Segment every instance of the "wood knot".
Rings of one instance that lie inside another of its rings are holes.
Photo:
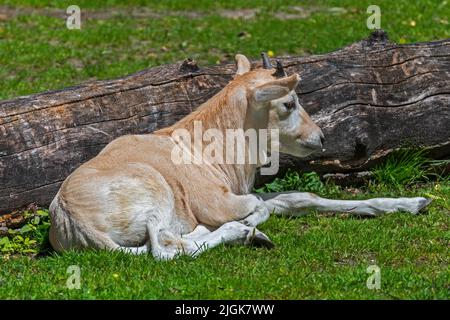
[[[199,68],[196,61],[190,58],[188,58],[183,61],[179,69],[180,71],[180,72],[184,73],[189,72],[189,73],[193,72],[197,72],[199,69]]]
[[[380,43],[385,44],[383,43],[389,42],[389,38],[387,32],[381,29],[377,29],[371,33],[367,41],[369,45],[379,44]]]

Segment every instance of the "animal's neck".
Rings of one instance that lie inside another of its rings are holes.
[[[221,130],[243,128],[245,116],[247,109],[247,102],[244,89],[234,86],[231,83],[218,93],[200,106],[194,111],[170,127],[159,130],[154,133],[159,134],[171,134],[178,129],[187,129],[192,135],[194,132],[194,124],[196,121],[201,122],[203,130],[213,128]]]
[[[246,92],[244,88],[234,86],[232,82],[220,92],[197,108],[198,109],[170,127],[156,131],[155,134],[166,135],[172,135],[178,129],[186,130],[190,133],[191,141],[191,150],[193,154],[198,147],[203,151],[212,142],[202,139],[199,144],[198,137],[198,130],[201,126],[202,135],[209,129],[217,129],[225,140],[227,136],[227,130],[246,130],[250,128],[257,129],[261,127],[267,128],[268,116],[261,112],[251,112],[248,107]],[[251,192],[255,177],[257,165],[247,162],[248,157],[249,147],[247,143],[245,144],[246,164],[227,163],[226,158],[226,141],[223,140],[224,144],[223,149],[223,158],[225,163],[208,163],[223,174],[224,180],[230,187],[233,193],[239,194],[243,194]],[[258,123],[258,127],[254,127],[256,123]]]

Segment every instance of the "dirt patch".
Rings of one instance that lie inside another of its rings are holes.
[[[69,64],[74,68],[79,71],[83,70],[83,69],[85,66],[82,60],[75,58],[70,58],[68,61]]]
[[[281,20],[287,20],[304,19],[308,18],[311,14],[316,13],[326,13],[336,15],[344,14],[348,12],[348,10],[344,8],[340,7],[322,8],[324,7],[308,7],[294,6],[290,6],[284,10],[274,13],[274,17],[275,17]],[[352,8],[351,11],[355,11]]]
[[[106,10],[81,9],[81,20],[105,20],[121,16],[139,19],[160,19],[166,17],[183,17],[191,19],[200,19],[209,16],[217,15],[229,19],[241,19],[246,20],[255,19],[260,11],[260,9],[221,9],[214,11],[196,11],[192,10],[180,11],[165,11],[155,10],[145,7],[135,7],[131,8],[113,8]],[[291,6],[281,10],[272,12],[273,17],[283,20],[298,19],[303,19],[307,18],[313,13],[345,14],[349,11],[353,11],[356,9],[347,9],[339,7],[326,8],[316,7]],[[0,6],[0,21],[6,21],[15,17],[23,15],[39,15],[65,19],[68,15],[65,8],[36,8]]]
[[[240,10],[219,10],[218,13],[221,17],[232,19],[242,19],[246,20],[255,18],[257,14],[260,11],[257,9],[242,9]]]
[[[227,10],[219,10],[215,12],[189,11],[159,11],[144,7],[136,7],[132,8],[117,8],[109,9],[106,11],[101,10],[83,9],[81,7],[81,19],[88,19],[104,20],[122,16],[146,19],[151,18],[158,19],[169,16],[174,17],[184,17],[192,19],[197,19],[213,15],[218,15],[225,18],[236,19],[250,19],[255,18],[259,10],[255,9]],[[6,6],[0,6],[0,21],[5,21],[21,15],[39,15],[60,18],[66,18],[68,15],[65,9],[51,8],[18,8]]]
[[[376,265],[376,254],[372,252],[368,252],[362,253],[361,254],[357,256],[353,255],[349,255],[338,253],[336,252],[333,260],[335,265],[344,266],[355,266],[362,262],[366,263],[368,265]]]

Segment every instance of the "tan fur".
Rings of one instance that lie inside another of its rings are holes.
[[[201,121],[204,130],[214,128],[222,132],[228,129],[279,129],[280,151],[301,157],[322,149],[323,134],[300,105],[297,96],[293,90],[299,81],[299,75],[274,79],[273,70],[261,69],[250,71],[250,63],[246,57],[239,54],[236,58],[238,65],[236,77],[220,92],[189,115],[171,127],[157,131],[153,134],[123,136],[111,142],[96,157],[80,166],[64,182],[50,206],[51,227],[50,232],[50,242],[57,251],[88,248],[118,250],[137,254],[151,252],[157,259],[171,259],[180,254],[196,255],[222,243],[237,243],[248,245],[255,241],[267,246],[271,244],[270,239],[254,227],[267,220],[271,212],[278,214],[303,214],[309,207],[321,211],[333,211],[375,215],[401,210],[416,213],[430,202],[424,198],[374,199],[357,201],[324,199],[308,193],[291,193],[254,196],[250,194],[257,165],[249,163],[241,164],[226,164],[203,162],[199,164],[176,164],[172,161],[171,152],[177,144],[171,135],[178,129],[185,129],[192,133],[195,121]],[[192,144],[189,150],[193,155],[196,147]]]
[[[64,182],[51,207],[52,222],[50,241],[56,250],[91,247],[96,248],[139,247],[149,241],[157,247],[158,237],[149,233],[154,229],[156,233],[166,228],[171,230],[168,234],[189,234],[200,224],[216,229],[228,222],[242,219],[254,211],[254,203],[240,196],[250,193],[257,166],[249,164],[240,165],[224,164],[188,164],[174,165],[171,159],[171,150],[175,147],[170,135],[177,129],[183,128],[193,132],[193,121],[202,121],[203,130],[214,128],[221,130],[243,128],[268,128],[270,106],[266,102],[257,108],[255,102],[257,90],[272,86],[284,88],[285,94],[294,89],[299,79],[297,75],[282,79],[276,79],[272,76],[273,70],[261,69],[245,72],[251,65],[244,61],[240,68],[240,73],[226,87],[192,113],[170,127],[145,135],[127,135],[112,141],[96,157],[80,166]],[[179,247],[180,243],[168,237],[162,240],[162,245]],[[304,115],[305,128],[313,128],[313,121]]]

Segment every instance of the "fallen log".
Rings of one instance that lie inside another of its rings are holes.
[[[301,160],[286,155],[281,158],[281,173],[288,167],[325,173],[334,172],[350,172],[366,170],[382,159],[390,152],[402,146],[427,147],[432,158],[447,158],[450,154],[450,40],[402,45],[391,43],[383,31],[376,31],[369,38],[328,54],[303,57],[285,57],[281,59],[288,73],[298,72],[302,78],[297,90],[302,105],[323,130],[326,137],[325,152]],[[187,60],[181,63],[155,67],[115,80],[90,82],[74,87],[17,98],[0,102],[0,214],[33,202],[43,206],[48,205],[64,179],[82,163],[96,155],[108,142],[121,135],[133,133],[148,133],[171,124],[183,117],[220,90],[231,78],[235,71],[234,63],[212,67],[198,67],[194,61]]]

